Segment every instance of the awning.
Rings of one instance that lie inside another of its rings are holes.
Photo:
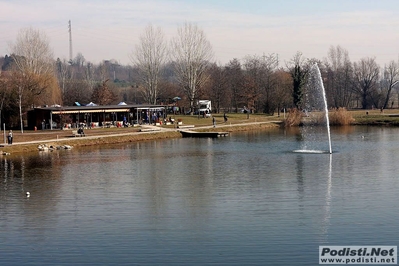
[[[123,112],[128,112],[131,110],[129,109],[123,108],[125,109],[100,109],[82,110],[68,110],[52,111],[52,114],[68,114],[91,113],[102,113]]]
[[[131,110],[129,109],[105,109],[101,111],[106,112],[108,113],[109,112],[128,112]]]
[[[160,111],[166,108],[164,107],[139,107],[134,109],[141,110],[155,110]]]
[[[52,114],[69,114],[80,113],[80,111],[76,110],[72,110],[70,111],[52,111]]]

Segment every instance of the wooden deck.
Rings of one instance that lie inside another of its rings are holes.
[[[228,136],[230,134],[227,132],[205,132],[187,131],[180,131],[180,134],[181,132],[183,138],[189,137],[204,138],[215,138]]]

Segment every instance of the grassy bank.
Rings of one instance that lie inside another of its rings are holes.
[[[157,139],[180,138],[181,134],[176,124],[174,125],[162,125],[162,131],[146,132],[140,132],[142,127],[116,128],[107,128],[85,129],[86,137],[72,137],[72,129],[64,130],[44,130],[19,132],[14,130],[14,140],[12,145],[3,144],[0,148],[1,153],[10,153],[12,154],[24,152],[37,152],[39,144],[44,144],[55,147],[59,146],[68,145],[75,147],[79,147],[119,143],[123,143],[152,140]],[[212,123],[212,118],[205,118],[194,116],[174,116],[175,121],[181,120],[184,125],[194,125],[194,130],[211,131],[226,131],[230,132],[237,131],[261,129],[277,125],[266,123],[272,121],[276,121],[276,117],[263,115],[254,115],[236,114],[228,115],[228,122],[224,122],[223,114],[218,115],[214,115],[218,127],[213,128]]]
[[[16,143],[12,145],[7,145],[7,144],[0,148],[3,153],[10,153],[33,152],[38,151],[38,146],[41,144],[45,144],[49,147],[52,146],[54,147],[68,145],[74,147],[79,147],[101,145],[107,144],[122,143],[153,140],[158,139],[177,138],[182,136],[178,131],[168,131],[166,132],[158,132],[142,134],[120,133],[116,135],[106,135],[102,134],[97,136],[60,139],[53,139],[33,141],[32,143],[20,144]]]
[[[65,145],[69,145],[75,147],[80,147],[106,144],[145,141],[157,139],[180,138],[181,136],[176,125],[161,125],[165,131],[148,132],[146,133],[140,132],[141,127],[117,128],[105,128],[89,129],[85,130],[86,137],[72,137],[72,130],[49,130],[27,131],[23,133],[16,130],[14,132],[14,145],[8,145],[6,144],[0,147],[0,151],[8,153],[37,152],[39,144],[44,144],[55,147]],[[227,114],[228,121],[224,122],[223,114],[215,114],[216,128],[213,127],[212,118],[204,118],[196,116],[188,116],[180,115],[172,116],[176,121],[180,120],[185,125],[192,125],[195,127],[189,130],[204,131],[225,131],[229,132],[242,131],[265,129],[272,127],[276,127],[285,120],[283,114],[280,116],[271,116],[260,114],[253,114],[249,115],[243,114]],[[355,125],[399,126],[399,110],[392,109],[382,111],[378,110],[361,110],[349,111],[354,119],[352,124]]]
[[[395,109],[387,109],[382,112],[379,110],[362,110],[350,111],[352,115],[355,120],[353,123],[355,125],[366,125],[389,126],[399,126],[399,110]]]

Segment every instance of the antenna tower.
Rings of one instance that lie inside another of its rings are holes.
[[[73,57],[72,48],[72,41],[71,26],[71,20],[69,20],[69,26],[68,24],[69,32],[69,60],[71,64],[72,62],[72,55]]]

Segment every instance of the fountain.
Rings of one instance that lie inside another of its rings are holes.
[[[309,78],[304,97],[304,114],[303,125],[301,128],[301,132],[303,140],[303,144],[300,150],[296,150],[293,152],[306,153],[332,153],[330,130],[328,111],[326,96],[321,74],[317,64],[317,62],[310,67]],[[329,148],[327,152],[322,146],[325,145],[325,140],[320,140],[320,135],[325,135],[324,131],[327,131],[327,135]],[[324,122],[327,127],[320,127],[321,119],[320,114],[324,112]]]

